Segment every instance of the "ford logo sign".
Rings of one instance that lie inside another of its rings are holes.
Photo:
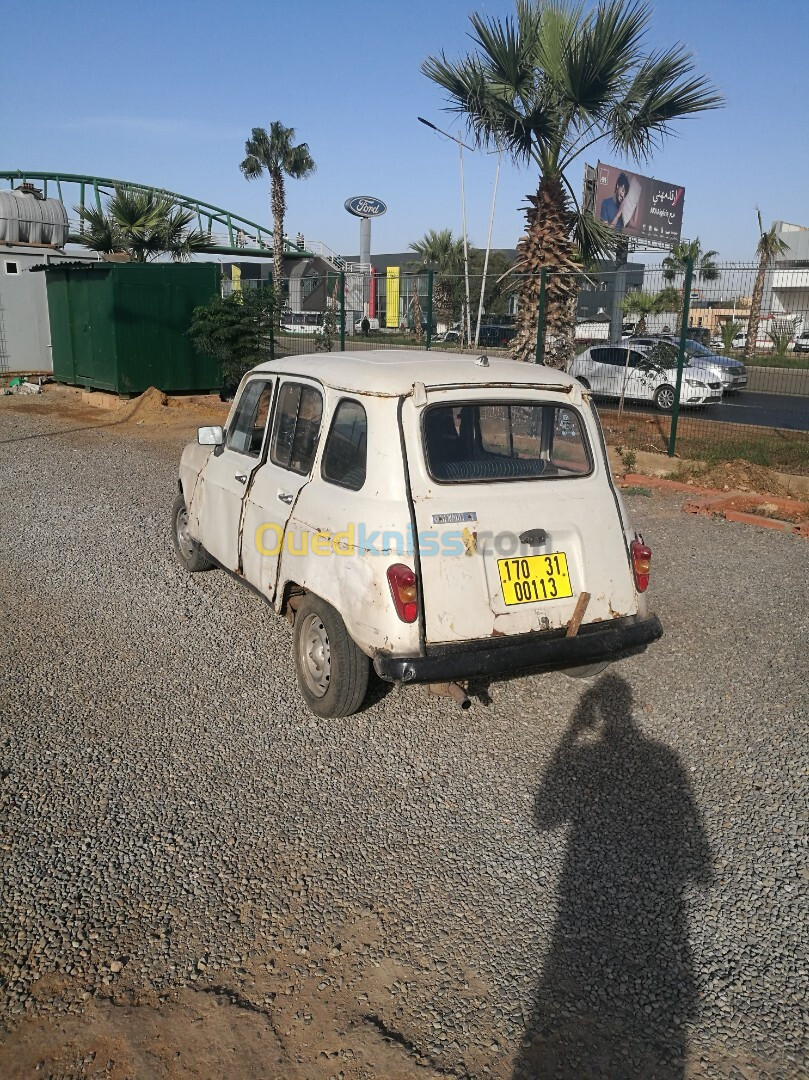
[[[386,212],[387,208],[386,204],[381,200],[377,198],[369,196],[357,196],[346,200],[344,204],[346,210],[355,216],[367,218],[380,216]]]

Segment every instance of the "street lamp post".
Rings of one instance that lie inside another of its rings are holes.
[[[469,279],[468,248],[465,205],[465,193],[463,156],[462,152],[464,147],[472,152],[473,148],[467,146],[463,143],[459,132],[457,136],[453,136],[439,128],[429,121],[421,117],[416,117],[420,122],[446,138],[456,142],[459,148],[461,192],[462,228],[463,236],[465,285],[465,297],[467,332],[467,342],[471,342],[471,313]]]
[[[487,275],[495,208],[501,161],[501,152],[498,146],[498,158],[494,184],[490,218],[484,262],[481,285],[475,340],[475,348],[477,348],[479,341],[480,329],[483,311],[484,297]]]

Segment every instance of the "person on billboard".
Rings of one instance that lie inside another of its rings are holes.
[[[623,231],[624,223],[622,213],[622,205],[629,189],[629,181],[626,174],[621,172],[616,181],[613,197],[604,199],[601,207],[600,216],[601,220],[617,231]]]
[[[623,231],[624,228],[633,224],[633,218],[637,210],[641,192],[641,184],[634,175],[630,178],[622,171],[617,178],[614,191],[614,197],[605,199],[602,204],[600,215],[601,220],[617,231]]]

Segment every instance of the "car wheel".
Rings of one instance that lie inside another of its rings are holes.
[[[675,397],[675,388],[667,384],[665,384],[657,388],[654,394],[653,401],[654,407],[661,412],[671,412],[673,408]]]
[[[330,605],[318,597],[308,594],[296,609],[293,636],[293,650],[299,688],[309,708],[317,715],[324,718],[335,718],[351,715],[359,709],[365,697],[369,674],[369,661],[349,635],[339,613]]]
[[[572,678],[591,678],[601,673],[610,666],[611,661],[604,661],[595,663],[582,665],[576,667],[561,669],[564,674]]]
[[[181,566],[187,571],[191,573],[206,571],[213,567],[213,562],[198,542],[191,537],[188,532],[188,515],[183,494],[179,493],[172,508],[172,539],[176,556]]]

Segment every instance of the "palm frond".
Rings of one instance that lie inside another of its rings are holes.
[[[582,260],[587,264],[599,259],[608,258],[614,255],[616,239],[615,231],[604,223],[598,220],[590,213],[578,210],[572,213],[572,241]]]

